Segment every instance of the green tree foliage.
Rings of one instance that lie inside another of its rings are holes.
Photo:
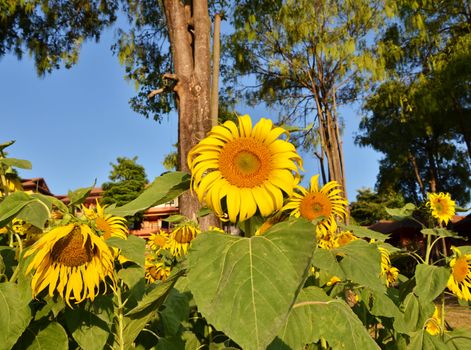
[[[358,144],[372,147],[386,155],[381,162],[377,185],[378,192],[392,190],[403,193],[407,200],[418,201],[423,200],[427,192],[447,191],[463,205],[470,200],[470,165],[471,95],[469,85],[471,74],[469,64],[471,57],[471,14],[468,1],[437,2],[404,0],[398,3],[398,19],[385,32],[378,44],[378,53],[386,63],[390,79],[379,86],[368,98],[363,108],[369,113],[362,121],[360,127],[361,133],[357,138]]]
[[[148,181],[146,175],[144,167],[138,164],[137,163],[137,156],[132,158],[120,157],[117,158],[116,164],[110,163],[112,167],[109,177],[110,181],[102,184],[102,188],[104,192],[102,200],[104,204],[116,204],[117,206],[121,206],[131,201],[139,196],[139,194],[143,192]],[[130,226],[131,227],[137,228],[142,220],[142,214],[137,214],[137,215],[127,218]]]
[[[368,39],[372,32],[381,27],[385,19],[393,10],[386,1],[339,1],[335,0],[315,1],[308,0],[298,1],[281,1],[237,1],[232,22],[235,30],[227,39],[227,55],[234,60],[234,69],[229,75],[231,85],[238,83],[242,77],[256,80],[254,86],[245,87],[239,94],[255,105],[262,100],[270,107],[278,107],[283,110],[282,121],[291,124],[297,124],[303,127],[316,125],[307,132],[304,145],[314,151],[322,165],[326,160],[330,179],[335,179],[344,185],[344,170],[341,134],[341,119],[337,112],[337,105],[354,100],[369,78],[377,79],[383,75],[384,71],[381,60],[374,60]]]
[[[359,190],[355,201],[350,204],[350,215],[358,225],[367,226],[372,224],[382,219],[386,219],[390,218],[385,209],[386,207],[391,208],[396,208],[403,207],[405,203],[403,196],[396,193],[378,193],[368,188]]]
[[[62,62],[68,69],[77,62],[81,44],[87,39],[93,39],[98,41],[101,31],[115,21],[119,1],[113,0],[74,0],[70,1],[60,0],[47,1],[41,0],[24,1],[8,0],[0,0],[0,56],[10,52],[15,54],[20,60],[25,52],[33,56],[38,74],[42,75],[60,67]]]

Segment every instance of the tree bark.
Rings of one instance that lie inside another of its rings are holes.
[[[210,111],[212,123],[213,126],[218,124],[218,91],[220,59],[220,33],[221,15],[216,13],[214,21],[213,42],[213,72],[212,76],[211,97],[211,107]]]
[[[178,131],[178,138],[179,170],[188,172],[187,156],[193,146],[203,139],[212,126],[209,107],[210,87],[210,23],[207,0],[193,0],[185,5],[177,0],[163,0],[164,9],[166,17],[173,62],[177,82],[174,88],[179,116]],[[189,191],[181,196],[179,202],[180,213],[196,221],[200,205],[195,194]],[[216,218],[205,218],[199,221],[204,231],[211,224],[217,224]]]

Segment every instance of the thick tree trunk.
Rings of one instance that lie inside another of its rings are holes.
[[[175,73],[177,82],[174,89],[176,96],[179,117],[178,130],[179,150],[179,170],[188,172],[187,156],[192,147],[205,137],[211,126],[209,96],[210,98],[210,21],[208,11],[207,0],[194,0],[186,5],[177,0],[163,0]],[[195,194],[189,191],[181,196],[179,202],[180,213],[195,220],[200,205]],[[201,220],[202,229],[206,229],[211,224],[217,224],[215,217]]]
[[[221,15],[216,13],[214,21],[213,40],[213,69],[211,89],[211,109],[210,113],[211,115],[212,125],[218,125],[218,109],[219,105],[218,101],[219,81],[220,55],[220,33]]]

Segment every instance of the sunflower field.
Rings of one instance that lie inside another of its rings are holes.
[[[446,227],[455,212],[455,203],[447,193],[431,193],[421,208],[409,203],[402,208],[386,209],[395,220],[413,219],[422,225],[424,248],[415,251],[399,249],[387,243],[388,236],[362,227],[348,224],[348,204],[338,183],[333,181],[321,186],[317,175],[310,177],[307,189],[301,185],[302,161],[286,130],[263,118],[256,125],[247,115],[214,127],[190,152],[187,162],[192,174],[173,172],[160,176],[136,199],[121,207],[96,205],[87,207],[83,204],[92,188],[84,188],[68,193],[68,205],[53,197],[23,191],[14,168],[31,169],[29,161],[7,157],[5,150],[12,142],[0,145],[0,349],[268,349],[272,350],[303,349],[471,349],[471,331],[452,327],[447,323],[446,300],[458,300],[464,309],[471,300],[471,247]],[[172,230],[156,232],[146,240],[129,234],[125,217],[176,198],[186,191],[192,191],[204,208],[192,218],[176,215],[169,217]],[[220,227],[200,228],[198,218],[211,213],[220,218]]]

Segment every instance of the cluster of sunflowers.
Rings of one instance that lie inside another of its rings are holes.
[[[147,245],[148,249],[145,260],[145,266],[146,270],[145,274],[146,280],[150,283],[160,280],[165,281],[170,274],[173,266],[178,262],[180,258],[188,253],[188,249],[193,239],[201,232],[197,224],[191,221],[186,221],[175,226],[170,233],[161,229],[158,233],[153,233],[149,236]]]
[[[222,221],[240,228],[244,222],[255,222],[252,228],[243,232],[246,237],[261,235],[273,225],[290,217],[302,217],[316,223],[317,246],[321,249],[336,249],[360,238],[339,224],[348,217],[348,203],[342,194],[342,187],[334,180],[320,187],[318,175],[312,177],[308,189],[300,185],[302,161],[293,144],[279,136],[288,135],[285,129],[273,125],[271,120],[262,118],[254,127],[248,115],[238,118],[238,125],[231,121],[214,127],[188,154],[188,164],[192,175],[191,188],[201,202],[210,208]],[[98,202],[94,208],[82,207],[80,215],[57,215],[43,235],[23,254],[27,261],[26,273],[33,273],[32,284],[33,298],[46,289],[51,297],[56,292],[70,305],[71,301],[78,303],[86,299],[94,299],[106,286],[105,279],[112,287],[116,284],[115,259],[125,261],[118,250],[110,247],[106,241],[112,237],[126,239],[128,232],[125,218],[105,213],[105,209]],[[190,221],[185,221],[176,225],[171,232],[160,231],[151,235],[147,241],[148,249],[145,259],[145,277],[149,283],[166,280],[174,267],[188,252],[192,241],[201,231],[197,224]],[[450,260],[451,273],[448,283],[448,289],[461,299],[471,301],[471,254],[462,254],[458,249],[454,249],[454,255]],[[428,206],[440,225],[447,224],[454,215],[455,205],[448,194],[429,194]],[[377,245],[381,256],[381,278],[388,287],[398,282],[399,270],[391,265],[390,252],[386,247]],[[13,221],[13,230],[20,234],[28,231],[28,223]],[[327,285],[332,285],[342,281],[336,276],[331,276]],[[432,322],[427,329],[434,333]],[[371,238],[370,243],[377,244]],[[210,230],[224,232],[219,229]]]
[[[274,126],[271,120],[263,118],[253,127],[249,115],[238,117],[238,127],[233,121],[227,121],[221,125],[213,127],[206,138],[193,148],[188,157],[188,162],[192,175],[192,188],[200,200],[213,210],[222,221],[229,221],[233,224],[243,222],[259,215],[266,219],[264,223],[255,231],[255,235],[260,235],[273,225],[289,216],[298,218],[302,217],[310,221],[316,221],[317,246],[323,249],[331,249],[341,247],[358,238],[352,232],[339,229],[338,223],[344,221],[348,215],[348,202],[343,196],[340,184],[335,181],[330,181],[322,187],[319,186],[319,175],[313,176],[307,189],[300,185],[302,165],[302,160],[291,142],[278,138],[282,135],[290,136],[284,128]],[[381,247],[381,269],[388,285],[397,281],[398,269],[391,266],[389,252]],[[332,280],[339,281],[338,277],[333,276]],[[250,236],[250,232],[245,232],[246,236]]]

